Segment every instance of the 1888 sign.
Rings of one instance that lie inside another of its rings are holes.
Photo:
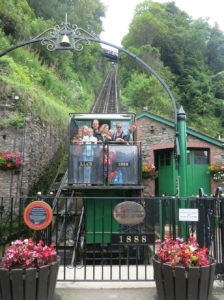
[[[111,238],[111,243],[115,245],[146,245],[151,244],[154,242],[155,236],[152,232],[152,234],[137,234],[139,233],[133,234],[134,233],[128,234],[116,233],[112,233]]]

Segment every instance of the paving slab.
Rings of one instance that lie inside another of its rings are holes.
[[[140,282],[87,282],[83,283],[65,282],[58,282],[56,288],[55,294],[53,300],[117,300],[157,300],[157,294],[155,284],[154,282],[146,282],[148,283]],[[211,300],[224,300],[224,288],[223,283],[215,281]]]
[[[66,288],[68,289],[57,288],[53,299],[56,300],[65,300],[63,299],[70,300],[94,300],[92,299],[99,300],[125,300],[123,299],[132,300],[143,300],[156,299],[156,288],[130,289],[120,289],[122,288],[116,289],[76,289]]]

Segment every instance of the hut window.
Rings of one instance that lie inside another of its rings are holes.
[[[209,164],[209,162],[208,151],[206,150],[196,150],[192,151],[194,152],[194,163],[197,164]]]

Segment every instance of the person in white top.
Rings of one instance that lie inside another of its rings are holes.
[[[88,126],[84,125],[82,128],[83,138],[86,137],[88,137],[88,128],[89,130]]]
[[[93,144],[97,144],[97,138],[93,136],[93,130],[92,128],[88,128],[87,133],[89,135],[84,135],[82,140],[83,144],[85,144],[87,145],[83,147],[83,159],[86,163],[86,165],[84,167],[84,183],[91,183],[91,169],[93,166],[94,157],[95,151],[96,150]]]
[[[89,144],[93,143],[96,144],[97,142],[97,138],[93,136],[93,129],[91,128],[87,128],[87,135],[84,135],[82,140],[83,142],[84,143]]]

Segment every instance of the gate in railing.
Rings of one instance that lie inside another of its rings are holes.
[[[53,243],[61,257],[61,266],[58,280],[81,281],[102,281],[153,280],[151,264],[151,257],[156,250],[155,239],[159,238],[164,239],[168,234],[173,238],[195,236],[200,245],[208,247],[211,255],[217,260],[217,273],[221,277],[224,273],[224,200],[221,196],[217,197],[190,198],[180,199],[170,197],[130,198],[115,198],[111,197],[99,198],[85,198],[81,197],[59,197],[55,207],[53,220],[51,224],[46,230],[38,231],[31,231],[24,223],[23,216],[24,208],[31,202],[38,198],[0,198],[0,230],[1,256],[12,240],[32,237],[37,240],[41,239],[48,244]],[[43,197],[40,199],[52,205],[53,198]],[[179,208],[182,208],[181,215],[183,221],[179,220]]]

